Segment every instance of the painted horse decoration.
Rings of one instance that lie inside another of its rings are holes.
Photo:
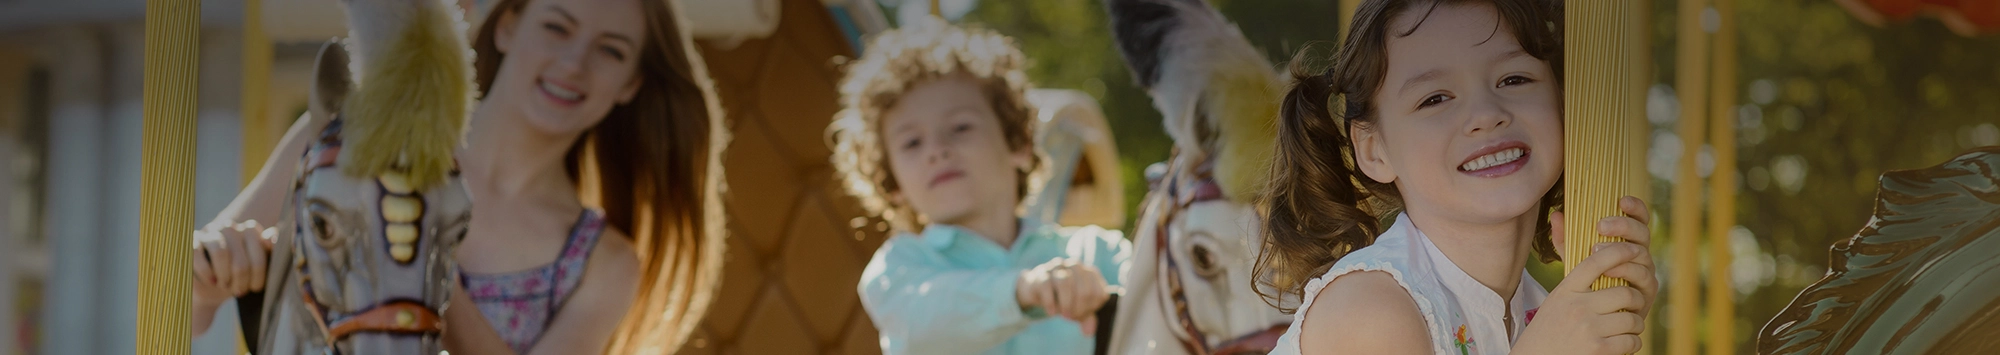
[[[289,238],[276,238],[267,285],[254,320],[245,323],[246,337],[258,354],[436,354],[441,351],[442,315],[458,275],[452,252],[464,236],[470,216],[470,200],[455,169],[454,151],[462,137],[473,97],[471,54],[465,40],[465,25],[455,5],[437,0],[347,0],[349,36],[344,46],[337,42],[325,45],[317,58],[309,105],[311,118],[328,122],[306,151],[284,153],[304,155],[278,233],[292,233]]]
[[[1991,353],[2000,347],[2000,147],[1987,147],[1964,154],[1939,166],[1915,170],[1888,172],[1881,177],[1873,216],[1861,231],[1831,248],[1831,267],[1826,277],[1806,288],[1759,332],[1756,346],[1760,354],[1958,354]]]
[[[1122,279],[1125,287],[1116,309],[1112,353],[1167,354],[1262,354],[1271,350],[1292,319],[1255,293],[1252,271],[1262,241],[1260,220],[1253,205],[1261,192],[1274,149],[1276,111],[1284,88],[1278,72],[1221,13],[1199,0],[1105,0],[1118,45],[1138,84],[1148,90],[1174,143],[1174,154],[1165,164],[1165,173],[1143,202],[1134,235],[1135,255]]]

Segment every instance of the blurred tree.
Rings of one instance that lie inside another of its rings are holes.
[[[1863,24],[1833,2],[1812,0],[1740,1],[1740,107],[1736,114],[1740,189],[1734,261],[1730,274],[1738,291],[1737,349],[1752,354],[1756,332],[1803,288],[1825,276],[1829,246],[1856,233],[1869,219],[1878,176],[1886,171],[1924,167],[1940,163],[1975,146],[2000,145],[2000,64],[2000,37],[1966,38],[1955,34],[1936,21],[1918,20],[1878,28]],[[1659,64],[1656,81],[1674,76],[1673,21],[1672,0],[1655,0],[1654,61]],[[1656,122],[1655,140],[1672,139],[1675,114]],[[1670,181],[1656,180],[1656,196],[1665,197]]]

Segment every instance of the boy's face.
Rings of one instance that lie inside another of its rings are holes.
[[[999,119],[977,80],[962,74],[913,84],[883,116],[882,133],[892,175],[899,184],[900,190],[893,198],[913,207],[915,211],[933,223],[960,225],[973,218],[1012,217],[1017,202],[1018,172],[1032,164],[1031,150],[1024,146],[1019,150],[1009,149]]]
[[[1397,182],[1409,210],[1471,224],[1496,224],[1536,215],[1535,206],[1561,176],[1563,159],[1560,87],[1549,64],[1527,54],[1490,4],[1440,5],[1425,20],[1422,9],[1412,10],[1392,21],[1387,41],[1387,70],[1374,99],[1380,115],[1373,129],[1355,131],[1357,151],[1363,171],[1376,181]]]

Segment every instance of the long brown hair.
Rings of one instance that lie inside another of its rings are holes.
[[[609,353],[668,353],[678,350],[704,316],[721,275],[721,263],[725,240],[719,194],[723,180],[719,163],[727,138],[722,122],[722,113],[707,71],[671,1],[640,0],[647,26],[636,73],[643,82],[630,102],[616,106],[569,149],[564,165],[586,203],[603,209],[608,224],[630,234],[641,263],[641,278],[634,302],[605,351]],[[520,12],[530,0],[499,0],[482,23],[474,44],[477,81],[481,93],[489,92],[505,56],[496,46],[495,33],[501,16]]]
[[[1302,296],[1305,281],[1326,272],[1339,257],[1370,244],[1381,231],[1382,219],[1402,209],[1398,187],[1359,175],[1349,129],[1373,129],[1378,117],[1371,99],[1383,81],[1388,66],[1386,47],[1388,36],[1406,37],[1423,24],[1421,19],[1410,29],[1392,33],[1389,26],[1396,17],[1407,13],[1426,17],[1439,6],[1479,1],[1489,2],[1497,9],[1505,27],[1494,29],[1512,31],[1527,53],[1550,64],[1559,84],[1562,78],[1561,21],[1560,0],[1370,0],[1358,6],[1348,36],[1333,58],[1333,66],[1314,71],[1309,49],[1300,52],[1289,67],[1294,80],[1283,99],[1278,122],[1277,151],[1265,197],[1259,204],[1264,213],[1265,241],[1253,270],[1253,278],[1277,293],[1268,293],[1264,287],[1254,288],[1267,302],[1289,313],[1296,310],[1283,306],[1287,297]],[[1556,260],[1556,251],[1549,237],[1548,211],[1561,208],[1561,181],[1541,198],[1534,249],[1544,263]],[[1337,103],[1340,110],[1336,116],[1329,108]]]

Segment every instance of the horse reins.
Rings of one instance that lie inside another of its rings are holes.
[[[1207,335],[1193,322],[1177,259],[1169,250],[1168,230],[1173,220],[1184,210],[1195,203],[1219,200],[1224,198],[1220,188],[1208,174],[1198,174],[1197,179],[1190,182],[1192,193],[1183,196],[1180,185],[1181,181],[1171,166],[1162,185],[1168,200],[1155,225],[1155,251],[1164,262],[1165,267],[1161,268],[1164,291],[1157,293],[1168,299],[1163,303],[1170,306],[1166,311],[1170,314],[1176,327],[1175,336],[1189,353],[1197,355],[1267,353],[1275,348],[1279,337],[1288,329],[1289,324],[1278,324],[1217,344],[1209,344]]]

